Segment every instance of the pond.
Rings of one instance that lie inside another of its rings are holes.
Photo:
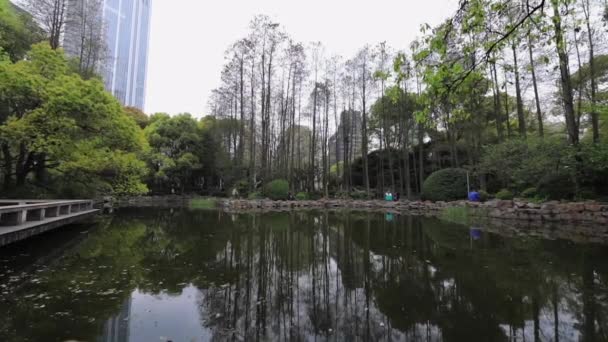
[[[145,341],[382,341],[608,341],[608,245],[546,240],[524,234],[516,237],[496,235],[481,227],[466,227],[433,219],[381,213],[338,211],[306,211],[283,213],[255,213],[232,214],[211,210],[143,209],[123,209],[92,224],[69,227],[0,250],[0,341]]]

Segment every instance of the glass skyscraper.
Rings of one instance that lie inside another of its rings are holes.
[[[151,5],[151,0],[104,0],[103,18],[107,48],[105,67],[102,73],[106,87],[123,105],[143,109],[145,104],[146,77],[147,69]]]
[[[103,78],[106,89],[110,92],[125,106],[135,107],[143,110],[145,103],[146,77],[151,7],[151,0],[69,0],[68,12],[63,43],[63,47],[67,54],[78,57],[82,48],[82,13],[87,6],[102,6],[93,12],[102,17],[99,25],[94,28],[102,31],[99,35],[103,40],[100,64],[95,67]]]

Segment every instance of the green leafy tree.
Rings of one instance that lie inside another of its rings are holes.
[[[140,157],[148,147],[142,132],[132,119],[127,116],[116,99],[104,90],[103,84],[97,80],[85,80],[69,71],[67,59],[60,50],[53,50],[44,43],[33,46],[26,60],[0,65],[0,74],[7,76],[0,78],[0,107],[3,113],[0,128],[0,140],[4,181],[4,188],[7,192],[24,187],[26,183],[38,187],[37,192],[46,192],[50,195],[89,196],[107,193],[121,195],[145,193],[147,188],[141,181],[147,171]]]
[[[15,62],[23,58],[32,44],[41,41],[43,38],[42,32],[37,26],[32,17],[26,12],[19,9],[8,0],[0,0],[0,50],[7,54],[11,61]]]

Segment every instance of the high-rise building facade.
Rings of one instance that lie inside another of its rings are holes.
[[[103,20],[106,33],[105,38],[107,46],[106,68],[102,72],[107,89],[115,95],[124,105],[143,109],[145,104],[146,78],[147,70],[151,6],[151,0],[105,0],[103,12]]]
[[[76,57],[84,51],[82,42],[85,37],[82,33],[88,30],[101,31],[97,36],[103,41],[103,53],[92,57],[101,59],[96,68],[103,78],[107,90],[113,94],[123,105],[135,107],[143,110],[145,103],[146,80],[148,57],[151,5],[151,0],[70,0],[63,44],[66,53]],[[89,17],[89,24],[83,23],[83,19],[92,14],[97,17],[99,24],[94,23]],[[91,12],[87,13],[88,8]]]

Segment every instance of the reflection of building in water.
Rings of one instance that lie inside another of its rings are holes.
[[[103,332],[101,336],[98,340],[98,342],[128,342],[130,333],[129,328],[129,321],[132,301],[131,297],[122,304],[119,313],[109,318],[105,323],[103,328]]]

